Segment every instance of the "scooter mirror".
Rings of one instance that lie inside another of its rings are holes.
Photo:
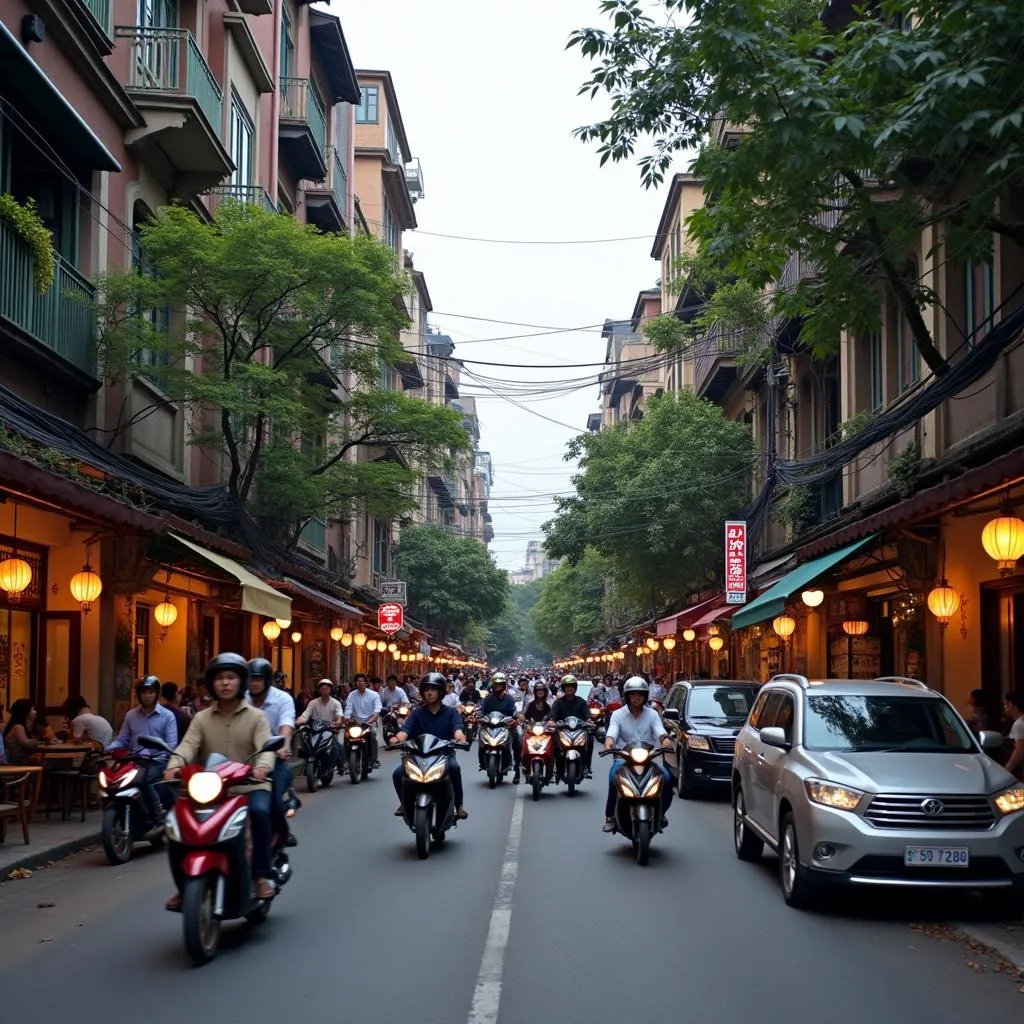
[[[160,750],[173,753],[173,749],[169,746],[161,739],[157,737],[147,736],[143,736],[138,739],[139,746],[147,749]]]
[[[282,736],[272,736],[261,748],[261,753],[278,751],[284,747],[285,743],[285,738]]]

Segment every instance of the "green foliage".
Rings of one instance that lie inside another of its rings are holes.
[[[34,282],[36,290],[39,294],[45,294],[53,284],[55,278],[56,262],[51,233],[39,217],[34,199],[30,198],[24,205],[20,204],[8,193],[0,194],[0,216],[28,246],[32,254]]]
[[[488,646],[491,658],[496,663],[506,663],[526,654],[526,617],[509,592],[502,613],[489,626]],[[509,587],[510,591],[521,588]]]
[[[921,470],[921,458],[916,442],[908,441],[904,448],[888,462],[888,476],[900,498],[908,498],[915,493],[917,483]]]
[[[579,644],[593,644],[606,634],[606,622],[603,609],[607,584],[613,571],[613,562],[592,548],[587,548],[574,563],[563,563],[541,582],[540,597],[531,613],[534,634],[541,651],[551,657],[567,653]]]
[[[851,416],[840,425],[840,438],[844,441],[851,439],[861,433],[871,425],[877,417],[877,411],[862,409]]]
[[[567,460],[579,461],[580,471],[574,478],[576,496],[558,499],[556,516],[544,526],[547,550],[554,557],[578,563],[590,547],[610,560],[616,600],[638,612],[653,612],[711,581],[722,572],[722,523],[742,509],[748,500],[756,454],[748,426],[725,419],[718,407],[685,391],[651,399],[642,421],[618,425],[597,434],[583,434],[569,443]]]
[[[774,508],[773,517],[779,523],[788,527],[794,537],[798,537],[818,521],[820,501],[818,487],[811,485],[797,485],[789,489],[786,495]]]
[[[611,27],[581,29],[568,42],[594,64],[581,92],[610,101],[608,117],[577,130],[583,140],[597,142],[601,162],[633,159],[640,145],[639,167],[645,187],[658,185],[678,153],[698,152],[691,171],[704,183],[706,205],[691,216],[687,230],[698,259],[722,278],[768,293],[767,312],[799,320],[802,340],[818,357],[834,354],[842,328],[860,332],[878,328],[880,296],[893,295],[925,361],[938,374],[947,369],[920,312],[936,299],[907,269],[906,253],[917,245],[923,227],[939,223],[940,258],[955,263],[989,254],[992,231],[1024,244],[1024,223],[1001,216],[999,201],[1010,181],[1020,181],[1024,152],[1024,1],[976,4],[966,0],[893,0],[841,9],[852,19],[846,25],[828,25],[829,7],[815,0],[734,0],[728,4],[688,0],[602,0]],[[782,290],[773,287],[793,252],[817,270]],[[713,142],[721,125],[739,126],[743,141],[731,148]]]
[[[543,580],[536,580],[527,584],[510,587],[510,600],[519,610],[524,632],[521,654],[525,657],[529,657],[539,660],[543,658],[544,654],[537,642],[534,632],[532,617],[532,612],[541,597],[543,586]]]
[[[163,394],[157,401],[188,407],[191,440],[227,466],[227,487],[252,510],[266,533],[291,545],[309,518],[348,518],[362,511],[385,519],[415,508],[414,485],[425,470],[444,463],[469,443],[458,412],[379,387],[382,363],[399,359],[398,333],[407,323],[401,298],[406,282],[396,271],[391,248],[371,238],[328,234],[249,204],[227,202],[218,207],[214,224],[206,224],[182,207],[167,207],[141,229],[145,266],[113,273],[99,282],[99,357],[105,382],[117,386],[143,376],[157,383]],[[110,443],[153,406],[128,414],[129,402],[110,433]],[[189,311],[191,320],[164,322],[143,312],[167,307]]]
[[[401,577],[408,582],[410,615],[425,624],[440,638],[459,634],[473,621],[485,623],[497,618],[503,610],[509,585],[507,574],[495,565],[485,547],[476,540],[456,537],[440,526],[421,525],[406,528],[402,531],[396,555],[396,565]]]

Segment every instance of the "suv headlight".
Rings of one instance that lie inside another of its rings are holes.
[[[706,751],[710,751],[710,744],[706,737],[697,734],[685,733],[687,747],[694,750]]]
[[[849,787],[835,784],[816,779],[807,779],[804,784],[808,796],[811,801],[829,807],[850,811],[855,810],[864,796],[863,792]]]
[[[996,806],[1002,814],[1006,815],[1024,810],[1024,786],[1015,785],[996,795],[993,799]]]

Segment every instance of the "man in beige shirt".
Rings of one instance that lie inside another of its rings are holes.
[[[206,668],[205,681],[215,698],[214,703],[194,716],[186,733],[168,762],[165,779],[175,779],[184,764],[205,759],[211,754],[220,754],[235,762],[244,763],[254,758],[252,779],[258,784],[244,787],[249,799],[249,812],[253,843],[252,866],[259,898],[268,900],[275,893],[271,879],[271,788],[267,779],[274,766],[274,755],[271,751],[254,757],[271,737],[268,720],[262,712],[244,701],[248,683],[248,663],[240,654],[224,653],[215,657]],[[180,897],[176,896],[167,904],[170,910],[180,905]]]

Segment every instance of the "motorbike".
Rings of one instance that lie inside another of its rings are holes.
[[[250,782],[252,761],[262,753],[275,752],[284,746],[284,737],[274,736],[245,763],[232,762],[221,754],[210,754],[203,765],[191,764],[181,769],[182,791],[165,821],[171,871],[181,899],[184,941],[187,953],[197,965],[208,963],[217,955],[222,921],[243,918],[252,925],[266,921],[273,898],[261,899],[256,895],[251,868],[251,843],[248,816],[248,794],[231,794],[231,789]],[[276,885],[275,896],[289,879],[292,872],[284,845],[275,837],[272,855],[272,878]],[[144,736],[139,743],[152,749],[169,749],[160,739]]]
[[[542,788],[551,782],[555,768],[555,740],[552,729],[539,722],[526,725],[522,749],[522,768],[532,788],[532,795],[534,802],[539,800]]]
[[[471,745],[476,738],[478,729],[477,714],[477,705],[473,702],[469,702],[459,705],[459,712],[463,721],[467,742]]]
[[[449,756],[453,750],[469,750],[469,744],[445,740],[426,734],[398,745],[403,753],[403,777],[401,799],[404,820],[415,836],[417,854],[421,860],[429,856],[431,840],[437,846],[444,842],[446,832],[457,825],[453,790],[449,774]]]
[[[351,783],[358,784],[361,779],[366,779],[372,771],[373,761],[371,754],[370,735],[375,726],[362,724],[352,721],[346,726],[344,732],[344,755]]]
[[[512,732],[516,719],[495,711],[487,715],[480,724],[479,739],[482,762],[487,774],[489,786],[493,789],[512,768],[514,759],[512,748],[513,737]]]
[[[337,744],[334,729],[325,722],[310,722],[299,727],[298,734],[306,756],[305,773],[308,792],[315,793],[318,779],[324,788],[329,787],[338,768],[337,760],[338,756]]]
[[[666,752],[664,748],[655,749],[651,744],[636,743],[626,748],[600,751],[600,756],[612,755],[624,761],[615,772],[615,785],[617,796],[615,811],[616,831],[631,839],[639,866],[644,866],[648,863],[650,844],[653,836],[662,831],[662,786],[667,784],[655,759]]]
[[[604,722],[604,706],[595,701],[589,703],[589,710],[590,722],[595,731],[596,737],[598,741],[603,741],[605,733]]]
[[[575,796],[577,785],[583,780],[585,773],[585,757],[590,740],[591,724],[575,716],[571,716],[567,719],[555,723],[557,746],[561,767],[561,777],[567,784],[569,797]]]
[[[384,712],[382,718],[382,730],[385,747],[389,743],[391,738],[400,731],[410,713],[410,706],[404,703],[387,708]]]
[[[103,810],[101,837],[104,851],[110,863],[117,866],[126,863],[131,859],[134,843],[148,839],[153,848],[159,848],[164,842],[164,818],[155,819],[143,798],[143,789],[137,782],[139,775],[156,759],[141,752],[133,753],[122,750],[112,752],[101,759],[97,779]],[[176,797],[179,784],[156,782],[156,786],[171,786]]]

